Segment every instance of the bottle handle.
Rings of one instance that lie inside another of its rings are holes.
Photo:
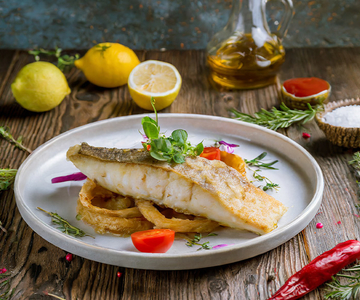
[[[294,13],[294,10],[292,0],[275,0],[284,4],[285,10],[282,18],[277,26],[277,32],[274,33],[281,39],[286,35],[289,25]],[[267,0],[267,2],[272,1],[276,1],[274,0]]]

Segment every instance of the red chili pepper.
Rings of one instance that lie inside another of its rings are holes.
[[[148,152],[149,150],[150,152],[151,146],[151,145],[147,145],[146,147]]]
[[[349,240],[339,244],[330,250],[318,256],[307,265],[288,279],[282,287],[271,297],[267,300],[292,300],[299,299],[325,282],[332,279],[332,276],[336,274],[349,264],[360,258],[360,242],[356,240]]]

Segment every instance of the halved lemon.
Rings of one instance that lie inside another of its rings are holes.
[[[151,97],[155,97],[155,106],[156,110],[160,110],[170,106],[177,96],[180,90],[182,81],[178,70],[171,64],[160,61],[152,60],[148,60],[137,65],[132,71],[129,76],[128,83],[130,94],[135,103],[142,108],[149,110],[153,110],[151,103]]]

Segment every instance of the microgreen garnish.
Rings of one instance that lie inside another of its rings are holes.
[[[17,171],[16,169],[0,169],[0,191],[3,191],[8,189],[12,184],[14,182]]]
[[[14,138],[11,134],[8,127],[6,127],[0,126],[0,136],[12,144],[16,145],[14,146],[24,151],[27,151],[28,153],[32,153],[32,151],[23,145],[22,144],[22,137],[20,137],[17,139]]]
[[[234,109],[229,110],[235,115],[234,119],[266,127],[273,130],[276,130],[280,128],[287,128],[293,124],[299,122],[302,124],[304,124],[312,120],[317,112],[322,109],[322,106],[317,106],[314,108],[309,104],[307,104],[308,108],[307,110],[290,109],[282,102],[279,110],[274,107],[269,111],[262,109],[253,116],[238,111]]]
[[[186,131],[182,129],[178,129],[173,131],[169,137],[160,134],[160,127],[158,124],[158,117],[157,112],[155,106],[155,99],[151,97],[151,104],[154,110],[155,114],[155,120],[149,117],[144,117],[142,120],[142,124],[144,132],[148,140],[142,143],[145,150],[149,151],[150,155],[155,159],[161,161],[173,162],[180,164],[185,162],[185,156],[195,156],[200,155],[203,151],[204,147],[202,142],[194,147],[188,141],[188,135]]]
[[[342,300],[357,299],[360,295],[360,265],[355,265],[354,267],[347,269],[342,270],[342,272],[351,273],[349,274],[343,274],[339,273],[332,277],[334,280],[326,285],[332,289],[325,295],[325,299],[338,299]],[[345,284],[341,284],[337,277],[341,277],[349,279]]]
[[[251,160],[244,159],[245,162],[247,166],[247,168],[253,172],[253,177],[257,180],[261,182],[265,182],[265,185],[261,188],[265,191],[273,189],[277,191],[280,187],[279,184],[274,183],[268,178],[259,174],[259,172],[263,169],[278,170],[277,168],[273,167],[274,164],[278,162],[278,160],[273,161],[268,163],[263,162],[262,159],[266,158],[267,152],[263,152],[258,156]]]
[[[0,274],[0,300],[6,300],[11,299],[15,290],[15,289],[10,290],[10,278],[9,280],[10,274],[6,272]]]
[[[40,59],[40,55],[54,56],[58,59],[57,63],[57,67],[62,71],[65,71],[65,69],[73,68],[75,60],[79,59],[80,58],[80,54],[76,54],[73,56],[65,55],[61,55],[62,51],[62,49],[57,47],[53,51],[49,50],[46,50],[41,48],[33,50],[28,51],[29,54],[34,55],[35,61],[39,61]]]
[[[195,246],[193,245],[202,246],[196,250],[198,251],[203,249],[208,250],[212,249],[212,247],[208,244],[210,243],[209,241],[202,243],[200,243],[200,241],[203,237],[201,233],[199,235],[195,235],[193,239],[187,239],[187,241],[186,246],[191,247]],[[205,237],[213,236],[217,236],[217,234],[215,233],[210,233]]]
[[[39,207],[36,207],[40,210],[46,213],[52,217],[52,222],[57,225],[57,229],[58,229],[64,233],[72,236],[77,237],[92,236],[87,234],[82,230],[72,225],[66,220],[57,214],[58,213],[49,212]]]

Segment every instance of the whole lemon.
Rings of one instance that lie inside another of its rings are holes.
[[[120,86],[126,84],[130,73],[140,62],[135,53],[129,48],[118,43],[101,43],[88,50],[86,54],[80,59],[75,61],[75,66],[83,72],[88,81],[96,85],[102,87],[111,88]]]
[[[65,97],[67,95],[71,92],[64,74],[54,65],[48,62],[34,62],[25,66],[20,70],[11,86],[13,94],[17,102],[25,109],[36,112],[42,112],[50,110],[60,104]]]

